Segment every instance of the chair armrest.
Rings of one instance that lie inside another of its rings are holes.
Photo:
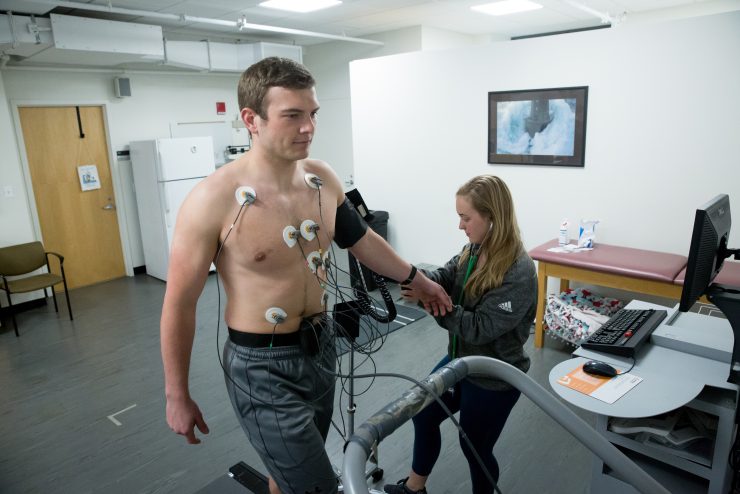
[[[10,293],[10,289],[8,284],[8,280],[6,276],[4,275],[0,275],[0,277],[2,280],[2,286],[0,286],[0,289],[7,292],[9,295]]]
[[[55,256],[59,259],[60,263],[60,264],[64,262],[64,256],[55,252],[51,251],[50,251],[45,252],[48,261],[48,255],[50,254]]]

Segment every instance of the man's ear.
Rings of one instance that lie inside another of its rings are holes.
[[[256,119],[259,117],[255,111],[249,108],[243,108],[240,112],[241,118],[250,134],[254,135],[258,134],[257,130]]]

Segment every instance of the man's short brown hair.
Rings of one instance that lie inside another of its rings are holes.
[[[242,75],[238,84],[238,101],[240,109],[249,108],[255,111],[261,118],[266,119],[265,96],[270,87],[281,87],[289,89],[308,89],[315,86],[315,80],[305,66],[290,59],[278,57],[268,57],[250,66]]]

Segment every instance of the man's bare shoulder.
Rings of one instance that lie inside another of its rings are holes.
[[[321,160],[313,159],[305,159],[300,163],[306,173],[312,173],[320,177],[324,185],[338,197],[343,197],[343,189],[339,178],[335,171],[331,168],[329,164]]]
[[[229,198],[234,200],[236,189],[241,185],[249,185],[242,183],[245,171],[240,160],[229,163],[220,167],[213,173],[204,179],[199,185],[203,190],[204,194],[211,197],[213,201],[219,202],[230,194]],[[224,201],[224,204],[232,205],[229,201]]]
[[[181,210],[185,212],[187,218],[212,225],[217,228],[227,214],[236,204],[236,175],[233,169],[228,169],[229,165],[225,165],[199,182],[188,195]]]
[[[336,175],[336,174],[329,164],[324,161],[316,159],[309,158],[301,160],[300,164],[306,172],[310,173],[314,173],[318,175],[322,174],[327,174]]]

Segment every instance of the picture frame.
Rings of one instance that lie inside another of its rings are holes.
[[[496,91],[488,92],[488,164],[540,165],[580,167],[585,167],[585,147],[588,93],[588,86],[526,90]]]

